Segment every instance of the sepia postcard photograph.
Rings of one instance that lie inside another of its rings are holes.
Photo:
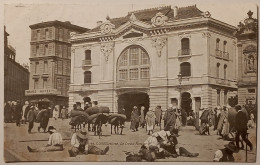
[[[258,4],[253,0],[225,1],[215,1],[197,0],[183,1],[179,0],[149,1],[145,0],[123,1],[110,0],[83,1],[79,0],[39,1],[15,0],[2,2],[2,11],[1,24],[3,47],[1,71],[2,79],[2,141],[3,163],[68,162],[108,163],[115,162],[187,162],[212,162],[257,163],[258,105],[259,101],[258,94]]]

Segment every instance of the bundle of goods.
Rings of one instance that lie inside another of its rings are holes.
[[[88,122],[94,124],[99,122],[100,120],[102,124],[105,124],[106,123],[108,118],[108,114],[104,113],[96,113],[98,114],[94,114],[90,116],[89,116],[88,120],[90,121]]]
[[[36,122],[40,122],[41,121],[43,116],[45,115],[43,114],[48,112],[46,111],[48,110],[44,109],[40,111],[36,114]]]
[[[117,119],[121,119],[119,120],[125,121],[126,119],[126,115],[120,114],[110,114],[108,117],[108,123],[115,123],[113,122]]]
[[[89,115],[86,113],[82,111],[72,110],[70,114],[71,118],[70,125],[74,125],[72,126],[79,124],[83,123],[83,122],[87,123],[88,121]]]
[[[87,110],[85,110],[86,113],[90,115],[96,114],[99,113],[109,113],[110,109],[109,111],[109,107],[101,106],[98,106],[94,107],[87,108]]]

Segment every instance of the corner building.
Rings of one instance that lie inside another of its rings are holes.
[[[258,39],[258,30],[257,19],[256,19],[252,17],[253,13],[253,12],[249,11],[247,14],[248,14],[248,18],[245,19],[243,23],[241,21],[239,25],[238,24],[238,29],[236,34],[238,41],[237,48],[238,46],[238,67],[240,71],[238,75],[238,103],[241,105],[249,104],[250,102],[253,104],[257,104],[257,77],[258,51],[257,47]]]
[[[70,36],[70,32],[75,32],[82,33],[88,30],[85,28],[74,25],[69,22],[63,22],[55,20],[57,21],[44,22],[32,25],[30,25],[31,31],[31,41],[30,70],[30,81],[29,90],[25,91],[26,96],[28,96],[29,100],[38,104],[56,105],[57,104],[68,105],[68,93],[67,93],[70,82],[71,49],[71,45],[69,41]]]
[[[193,110],[198,111],[200,106],[213,107],[219,105],[225,105],[230,97],[236,95],[237,88],[236,85],[236,39],[233,34],[235,27],[212,18],[209,12],[202,12],[195,6],[182,7],[182,8],[167,6],[161,7],[129,12],[127,16],[118,18],[111,18],[107,17],[107,21],[103,23],[99,21],[97,27],[83,34],[74,34],[71,39],[72,47],[72,62],[71,83],[69,91],[69,103],[72,108],[73,102],[82,102],[90,100],[96,100],[101,104],[109,107],[114,113],[124,107],[128,118],[134,105],[154,108],[160,104],[164,111],[170,102],[180,107],[180,105],[188,111]],[[181,75],[181,85],[178,78],[179,72]]]

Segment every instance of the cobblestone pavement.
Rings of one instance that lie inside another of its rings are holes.
[[[49,125],[53,125],[62,134],[64,141],[64,151],[37,153],[32,153],[28,152],[27,147],[28,145],[34,148],[46,146],[49,135],[48,133],[38,133],[37,128],[40,123],[35,123],[32,134],[28,134],[27,131],[28,124],[17,127],[12,123],[4,124],[4,143],[5,149],[4,156],[6,161],[57,161],[125,161],[125,151],[130,152],[137,152],[142,144],[148,136],[145,129],[141,128],[136,132],[130,132],[129,127],[130,123],[126,122],[126,127],[123,131],[123,135],[110,135],[110,124],[102,127],[103,131],[103,135],[99,140],[99,136],[94,136],[94,132],[90,132],[90,142],[103,150],[108,144],[111,150],[105,155],[79,155],[73,158],[69,157],[68,150],[70,143],[70,138],[75,130],[70,129],[69,123],[69,119],[65,120],[57,119],[59,120],[50,119]],[[210,136],[203,135],[198,135],[198,132],[191,126],[183,127],[178,138],[179,144],[191,152],[198,152],[199,156],[195,158],[189,158],[183,157],[155,160],[159,161],[212,161],[216,150],[223,148],[223,145],[228,143],[228,141],[223,141],[212,129]],[[252,152],[248,152],[248,162],[255,162],[256,158],[256,129],[249,129],[249,139],[254,144],[254,148]],[[236,161],[245,162],[245,158],[246,154],[244,149],[235,154],[234,154]],[[156,127],[156,131],[158,131],[160,127]]]

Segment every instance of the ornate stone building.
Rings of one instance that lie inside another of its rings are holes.
[[[258,30],[257,19],[252,18],[253,12],[250,11],[246,14],[248,14],[248,18],[244,20],[244,23],[240,22],[238,26],[238,30],[236,34],[237,39],[238,41],[237,45],[238,49],[238,66],[239,70],[238,79],[238,103],[242,105],[251,103],[254,104],[256,103],[257,89],[257,67],[258,51],[257,47],[258,39]]]
[[[50,105],[55,104],[59,104],[68,105],[68,96],[67,92],[69,88],[70,80],[71,53],[71,45],[69,41],[70,37],[70,32],[75,32],[73,31],[80,33],[85,32],[89,29],[74,25],[69,22],[62,22],[57,20],[55,21],[43,22],[38,24],[30,25],[31,31],[31,40],[30,69],[31,74],[30,77],[30,85],[29,89],[24,92],[31,102]]]
[[[147,108],[159,105],[165,110],[168,104],[172,103],[182,107],[188,111],[192,109],[198,111],[200,106],[213,107],[219,105],[226,105],[228,98],[236,94],[236,39],[233,34],[236,28],[230,25],[212,18],[209,12],[202,12],[196,6],[180,7],[182,8],[167,6],[130,12],[126,16],[118,18],[107,18],[106,22],[98,22],[97,27],[83,34],[73,34],[71,38],[72,48],[72,60],[71,83],[69,93],[69,103],[71,107],[76,102],[80,102],[97,100],[100,104],[109,106],[112,111],[115,112],[124,107],[128,117],[134,105],[140,106],[143,105]]]
[[[4,101],[14,101],[19,100],[23,101],[25,100],[25,96],[24,91],[28,89],[29,89],[29,72],[28,68],[25,67],[16,62],[16,51],[12,46],[8,44],[8,38],[9,34],[6,31],[6,27],[4,27]]]

